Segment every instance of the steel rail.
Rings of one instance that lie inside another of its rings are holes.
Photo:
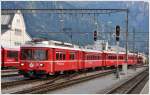
[[[144,73],[147,72],[148,69],[145,70],[141,72],[135,76],[129,79],[122,83],[111,89],[104,93],[109,94],[116,94],[114,93],[119,94],[126,94],[130,93],[133,89],[134,88],[146,77],[147,77],[148,73]],[[132,83],[132,87],[131,85]]]
[[[1,75],[2,78],[7,77],[18,76],[21,74],[8,74],[6,75]]]

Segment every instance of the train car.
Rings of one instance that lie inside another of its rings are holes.
[[[18,68],[19,65],[19,61],[20,57],[19,59],[20,53],[20,49],[18,48],[1,48],[1,64],[2,68]]]
[[[67,43],[54,43],[53,45],[49,45],[49,42],[45,41],[44,43],[44,41],[41,43],[37,43],[34,45],[32,45],[21,47],[21,52],[20,69],[20,73],[26,76],[39,76],[49,74],[53,74],[62,72],[67,71],[75,71],[83,68],[83,61],[79,62],[80,59],[81,61],[83,57],[82,57],[83,55],[79,50],[78,48],[72,48],[72,46]]]
[[[137,55],[133,53],[129,53],[128,56],[128,65],[132,65],[137,64]]]
[[[137,63],[139,64],[143,64],[144,63],[144,59],[143,56],[139,55],[137,59]]]
[[[117,66],[117,61],[118,61],[118,65],[120,65],[120,66],[124,64],[125,64],[126,55],[125,52],[119,52],[118,56],[118,60],[117,60],[117,56],[116,52],[112,51],[105,51],[103,55],[103,62],[104,66],[108,67],[112,66],[110,67],[114,67]],[[128,65],[132,65],[136,63],[137,63],[137,55],[132,54],[134,53],[129,53],[128,56]]]
[[[40,41],[36,42],[28,43],[21,47],[21,56],[19,69],[19,73],[25,76],[26,77],[39,77],[47,75],[51,75],[63,72],[74,71],[84,70],[86,69],[99,67],[116,66],[117,60],[116,52],[110,52],[106,51],[106,52],[95,50],[80,48],[79,46],[73,45],[69,43],[45,41]],[[125,63],[125,53],[121,52],[118,55],[118,65],[121,65]],[[129,57],[128,64],[133,64],[133,54],[129,54]]]
[[[104,55],[103,60],[104,66],[108,67],[112,66],[110,67],[116,67],[117,63],[117,56],[116,52],[112,51],[105,51],[103,57]],[[118,54],[118,65],[122,65],[124,62],[125,57],[125,53],[121,52]]]
[[[84,50],[85,55],[84,58],[85,56],[84,60],[85,64],[84,63],[84,68],[91,68],[102,67],[103,66],[103,62],[102,57],[103,52],[94,50]]]

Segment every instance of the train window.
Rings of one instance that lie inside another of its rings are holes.
[[[110,56],[108,56],[108,59],[110,59]]]
[[[108,59],[113,59],[113,56],[109,56],[110,58]]]
[[[21,52],[21,59],[24,60],[48,60],[48,50],[37,49],[33,50],[29,49],[22,49]]]
[[[114,56],[114,59],[117,59],[117,56]]]
[[[100,54],[99,59],[101,59],[101,55]]]
[[[90,56],[88,54],[88,60],[90,60]]]
[[[63,60],[67,59],[66,58],[66,57],[65,53],[61,54],[63,55]]]
[[[59,53],[57,51],[56,56],[56,60],[59,60]]]
[[[70,53],[70,60],[74,60],[75,58],[75,53]],[[86,57],[87,57],[87,56],[86,55]]]
[[[98,56],[96,56],[96,60],[98,60]]]
[[[18,51],[7,51],[7,57],[10,58],[15,58],[16,62],[18,59]]]
[[[22,49],[21,52],[21,59],[24,60],[31,60],[32,58],[32,50],[30,49]]]
[[[65,60],[66,58],[66,57],[65,53],[60,52],[56,52],[56,60]]]
[[[64,59],[61,57],[63,57],[61,52],[59,55],[59,60],[60,60]]]
[[[119,56],[120,61],[122,58],[122,56]]]
[[[47,60],[48,58],[48,50],[36,49],[34,50],[33,51],[33,59],[36,60]]]

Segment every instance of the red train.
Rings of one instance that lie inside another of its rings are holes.
[[[77,47],[79,46],[74,46],[68,43],[54,42],[53,43],[49,41],[42,41],[44,42],[39,42],[27,44],[21,47],[21,57],[20,62],[19,73],[22,74],[27,77],[35,77],[40,76],[53,74],[62,72],[67,71],[75,71],[82,70],[90,68],[103,67],[112,66],[116,66],[117,60],[116,52],[100,51],[85,49]],[[129,53],[128,58],[128,65],[131,65],[137,63],[137,55],[133,54],[134,53]],[[121,52],[123,53],[119,53],[118,59],[118,65],[121,65],[125,63],[125,53]]]
[[[20,53],[20,49],[18,48],[5,48],[1,47],[1,64],[2,68],[10,68],[8,67],[18,68],[19,64],[19,61],[20,57],[19,59]]]

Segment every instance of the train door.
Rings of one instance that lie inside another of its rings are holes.
[[[78,69],[83,69],[84,67],[84,63],[85,65],[84,60],[84,53],[82,51],[78,51]]]
[[[49,49],[50,62],[50,72],[53,74],[55,72],[55,68],[54,70],[55,66],[56,57],[56,53],[55,50],[57,49],[53,48],[51,49]]]
[[[102,65],[103,67],[106,66],[107,54],[106,53],[102,53]]]

